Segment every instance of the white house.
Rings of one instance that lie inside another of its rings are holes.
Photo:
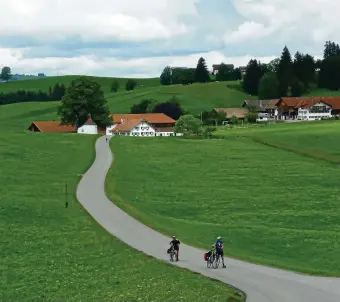
[[[77,129],[77,133],[84,134],[98,134],[98,127],[93,121],[90,115],[88,118],[88,119],[82,126]]]
[[[173,127],[164,128],[157,128],[148,122],[144,119],[138,118],[140,119],[131,119],[123,120],[120,124],[113,126],[109,126],[106,131],[107,135],[135,136],[142,137],[166,136],[176,136],[173,130]]]
[[[319,120],[326,118],[331,118],[332,116],[332,107],[325,103],[320,101],[320,102],[314,104],[310,106],[306,106],[299,108],[298,109],[296,118],[299,120],[304,120],[308,121]]]

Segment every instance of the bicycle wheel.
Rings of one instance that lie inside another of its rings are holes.
[[[218,255],[216,255],[216,258],[213,264],[213,268],[216,269],[218,268],[220,261],[220,256]]]
[[[173,262],[174,260],[174,256],[175,254],[173,250],[170,252],[170,262]]]

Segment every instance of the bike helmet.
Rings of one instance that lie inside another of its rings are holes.
[[[176,236],[172,236],[173,239],[176,239]]]
[[[219,236],[218,235],[217,240],[221,240],[222,238],[223,237]]]

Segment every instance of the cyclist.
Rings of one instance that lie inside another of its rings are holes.
[[[216,249],[216,255],[220,256],[222,260],[223,268],[227,268],[226,267],[224,263],[224,253],[223,249],[224,247],[223,243],[222,238],[223,237],[219,236],[218,235],[217,240],[215,245]]]
[[[179,249],[180,241],[175,237],[177,236],[173,236],[172,239],[172,241],[170,243],[170,248],[173,248],[175,252],[176,258],[176,262],[180,261],[179,260]]]

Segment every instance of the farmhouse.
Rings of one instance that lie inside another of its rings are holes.
[[[271,100],[245,100],[242,105],[243,108],[250,108],[258,113],[258,117],[257,121],[267,121],[274,120],[278,119],[278,110],[277,105],[276,105],[279,100],[280,99],[275,99]]]
[[[176,121],[166,115],[162,113],[148,113],[144,114],[115,114],[111,115],[113,123],[112,125],[106,128],[106,135],[115,135],[150,136],[174,136],[175,134],[173,129],[175,125]]]
[[[286,120],[319,120],[332,117],[332,115],[338,115],[340,112],[340,97],[310,97],[290,98],[282,98],[278,101],[276,105],[278,109],[278,113],[279,119]]]

